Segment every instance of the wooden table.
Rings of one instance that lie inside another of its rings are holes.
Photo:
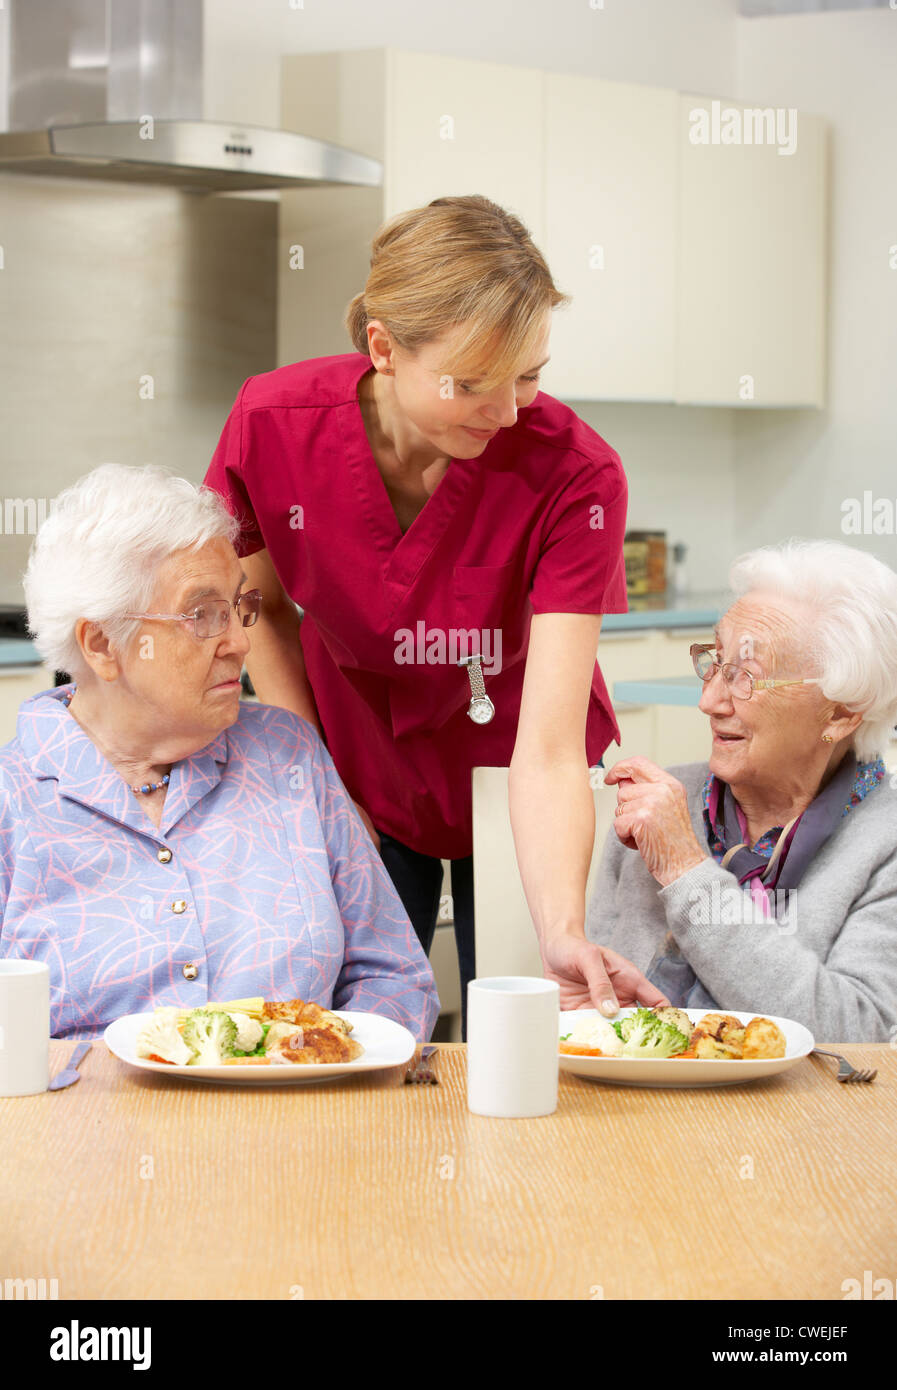
[[[886,1045],[842,1045],[836,1050],[879,1071],[871,1086],[836,1084],[834,1062],[816,1057],[769,1081],[709,1090],[649,1090],[595,1084],[562,1073],[556,1114],[532,1120],[497,1120],[467,1111],[465,1047],[443,1044],[438,1060],[439,1086],[404,1086],[401,1070],[317,1085],[251,1088],[180,1082],[129,1070],[98,1041],[81,1064],[82,1082],[58,1093],[0,1101],[0,1278],[56,1278],[59,1299],[250,1299],[463,1298],[560,1299],[843,1298],[843,1280],[894,1277],[897,1245],[897,1051]],[[74,1045],[53,1041],[50,1071],[62,1068]]]

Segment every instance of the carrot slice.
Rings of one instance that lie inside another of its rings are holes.
[[[559,1049],[562,1053],[573,1055],[594,1056],[601,1056],[606,1055],[598,1048],[572,1044],[565,1042],[560,1042]]]

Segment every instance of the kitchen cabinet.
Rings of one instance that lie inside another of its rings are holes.
[[[550,364],[543,371],[543,387],[553,395],[576,400],[673,400],[675,385],[676,304],[677,136],[678,95],[675,91],[546,72],[545,81],[546,208],[544,252],[560,289],[572,296],[573,304],[558,309],[553,316]]]
[[[543,75],[541,70],[387,49],[386,75],[388,95],[385,153],[384,213],[387,217],[444,196],[481,193],[522,218],[537,246],[543,246],[545,221]]]
[[[547,259],[556,283],[573,301],[554,312],[550,362],[543,372],[544,390],[565,400],[661,401],[722,406],[820,406],[824,401],[826,217],[826,130],[822,119],[798,111],[794,152],[785,154],[774,144],[693,144],[695,110],[713,119],[714,99],[664,89],[390,48],[289,56],[282,60],[282,126],[363,152],[384,162],[382,189],[321,188],[280,193],[279,363],[351,350],[342,321],[346,306],[367,280],[371,239],[387,218],[445,195],[481,193],[519,215]]]
[[[324,188],[281,192],[278,359],[281,363],[353,350],[342,321],[348,301],[363,288],[369,269],[371,240],[384,220],[441,196],[481,193],[520,217],[538,246],[544,239],[544,164],[543,73],[539,70],[390,49],[285,56],[282,69],[282,127],[346,146],[384,162],[382,189]]]
[[[826,242],[826,129],[823,120],[803,112],[781,113],[781,143],[692,143],[697,111],[718,128],[726,110],[741,112],[744,108],[682,93],[679,98],[680,185],[677,274],[679,293],[675,398],[680,403],[754,407],[824,405]],[[793,152],[785,154],[789,130],[794,140]]]

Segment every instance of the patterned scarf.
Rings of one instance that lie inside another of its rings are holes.
[[[871,792],[887,774],[882,758],[858,764],[855,755],[849,751],[827,785],[802,813],[785,827],[777,826],[763,834],[751,850],[746,842],[746,818],[728,786],[710,773],[705,782],[702,797],[706,838],[713,859],[731,871],[741,885],[746,885],[763,916],[775,917],[789,890],[796,887],[814,856],[835,831],[843,818]],[[680,952],[672,934],[668,931],[644,974],[678,1007],[714,1008],[719,1007]]]
[[[710,774],[705,782],[703,797],[705,829],[708,845],[714,858],[732,873],[740,884],[747,884],[754,899],[769,916],[780,897],[770,897],[767,889],[779,890],[781,894],[796,887],[814,856],[835,831],[842,820],[887,774],[882,758],[859,765],[853,751],[848,751],[829,782],[804,811],[785,826],[778,826],[764,833],[752,851],[746,843],[747,821],[729,786]]]

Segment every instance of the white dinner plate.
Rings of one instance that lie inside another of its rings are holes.
[[[761,1013],[721,1009],[689,1009],[684,1010],[693,1025],[708,1012],[729,1013],[745,1024],[755,1017],[767,1017],[781,1029],[786,1041],[786,1056],[781,1058],[740,1060],[732,1059],[668,1059],[577,1056],[559,1052],[559,1069],[587,1079],[628,1085],[660,1087],[692,1087],[738,1084],[772,1076],[793,1066],[807,1056],[814,1047],[814,1038],[807,1028],[795,1021]],[[596,1016],[597,1010],[561,1011],[559,1036],[571,1032],[574,1024],[583,1017]],[[635,1008],[623,1008],[610,1023],[635,1012]]]
[[[416,1045],[413,1035],[400,1024],[384,1016],[367,1012],[331,1010],[354,1026],[352,1035],[364,1048],[363,1054],[351,1062],[331,1064],[267,1064],[225,1065],[213,1067],[183,1066],[149,1061],[136,1055],[136,1040],[141,1029],[153,1015],[149,1013],[125,1015],[105,1028],[104,1039],[111,1052],[128,1065],[139,1069],[189,1081],[199,1080],[225,1084],[290,1084],[322,1081],[402,1065],[412,1058]]]

